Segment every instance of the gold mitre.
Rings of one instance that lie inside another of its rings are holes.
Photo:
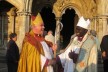
[[[39,12],[37,15],[38,16],[31,16],[31,25],[35,25],[35,26],[43,24],[43,21],[41,16]]]

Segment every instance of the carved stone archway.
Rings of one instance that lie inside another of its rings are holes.
[[[77,5],[73,3],[61,4],[60,2],[61,5],[58,4],[60,3],[56,4],[53,6],[53,11],[56,16],[56,34],[55,32],[56,36],[55,35],[56,38],[56,42],[59,42],[60,38],[60,32],[61,28],[60,30],[61,26],[61,20],[62,16],[65,12],[66,9],[70,8],[75,10],[77,16],[80,17],[82,16],[81,8]],[[76,25],[75,24],[75,26],[76,26]]]
[[[78,20],[78,17],[79,19],[82,15],[82,13],[79,6],[75,4],[72,3],[68,4],[62,7],[60,16],[61,18],[64,13],[65,13],[66,9],[69,9],[67,8],[75,10],[76,18],[75,16],[75,21],[79,21]],[[74,25],[74,26],[75,28],[76,27],[77,22],[75,22]],[[74,30],[76,29],[74,28]]]
[[[70,8],[75,10],[76,13],[80,18],[82,13],[79,6],[73,3],[69,3],[71,4],[68,4],[64,6],[61,8],[61,13],[60,11],[61,14],[60,15],[61,17],[64,13],[66,9]]]

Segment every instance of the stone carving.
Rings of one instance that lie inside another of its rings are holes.
[[[20,12],[24,10],[24,1],[22,0],[5,0],[15,6],[18,10]]]
[[[61,10],[61,9],[64,4],[64,0],[58,0],[55,5],[58,9],[60,12]]]
[[[83,13],[85,13],[85,15],[87,18],[91,18],[96,15],[97,11],[96,13],[97,8],[96,3],[94,0],[90,0],[86,1],[88,0],[84,0],[80,2],[82,2],[83,11],[82,9]]]
[[[8,22],[9,20],[8,25],[8,34],[12,33],[13,31],[14,19],[14,12],[16,8],[14,7],[10,9],[11,10],[7,12],[8,18]]]

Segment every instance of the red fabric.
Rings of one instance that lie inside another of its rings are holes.
[[[35,37],[34,37],[37,41],[42,42],[40,41],[44,41],[44,39],[41,35],[35,34]]]
[[[35,16],[31,16],[31,19],[34,21],[36,17]]]
[[[78,37],[78,40],[81,41],[82,41],[83,37]]]
[[[39,45],[39,41],[33,36],[31,36],[28,32],[25,37],[25,41],[26,40],[32,45],[36,47],[34,48],[38,48],[37,49],[41,54],[41,51]]]
[[[44,67],[48,66],[49,60],[47,59],[44,66],[46,66]]]

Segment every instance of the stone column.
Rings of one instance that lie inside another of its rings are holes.
[[[107,34],[108,31],[107,30],[108,25],[107,24],[107,17],[108,19],[107,15],[99,15],[98,17],[97,15],[96,22],[96,28],[100,42],[102,38],[102,37]]]
[[[95,17],[93,18],[94,24],[94,30],[97,31],[97,17]]]
[[[31,13],[27,12],[18,12],[17,14],[18,18],[19,30],[18,34],[17,38],[18,36],[17,42],[18,48],[19,46],[19,51],[21,51],[22,47],[23,40],[25,36],[25,33],[29,32],[30,18]]]
[[[60,48],[60,34],[61,28],[60,30],[61,26],[60,22],[61,24],[60,20],[61,22],[61,17],[56,17],[56,24],[55,37],[55,42],[58,46],[58,48],[57,52],[59,52]]]
[[[16,10],[15,12],[16,8],[14,7],[10,9],[11,10],[7,12],[8,18],[8,22],[9,20],[8,25],[8,34],[13,33],[15,30],[15,26],[13,26],[17,23],[15,23],[16,21],[16,17],[15,19],[16,15]]]
[[[100,40],[101,42],[102,37],[107,34],[107,25],[108,11],[108,3],[107,5],[108,1],[108,0],[98,0],[100,1],[96,1],[98,2],[97,5],[97,13],[99,21],[99,25],[100,23],[99,27],[100,33],[99,31],[100,35]]]
[[[102,21],[103,19],[103,36],[107,34],[107,18],[103,18]]]

